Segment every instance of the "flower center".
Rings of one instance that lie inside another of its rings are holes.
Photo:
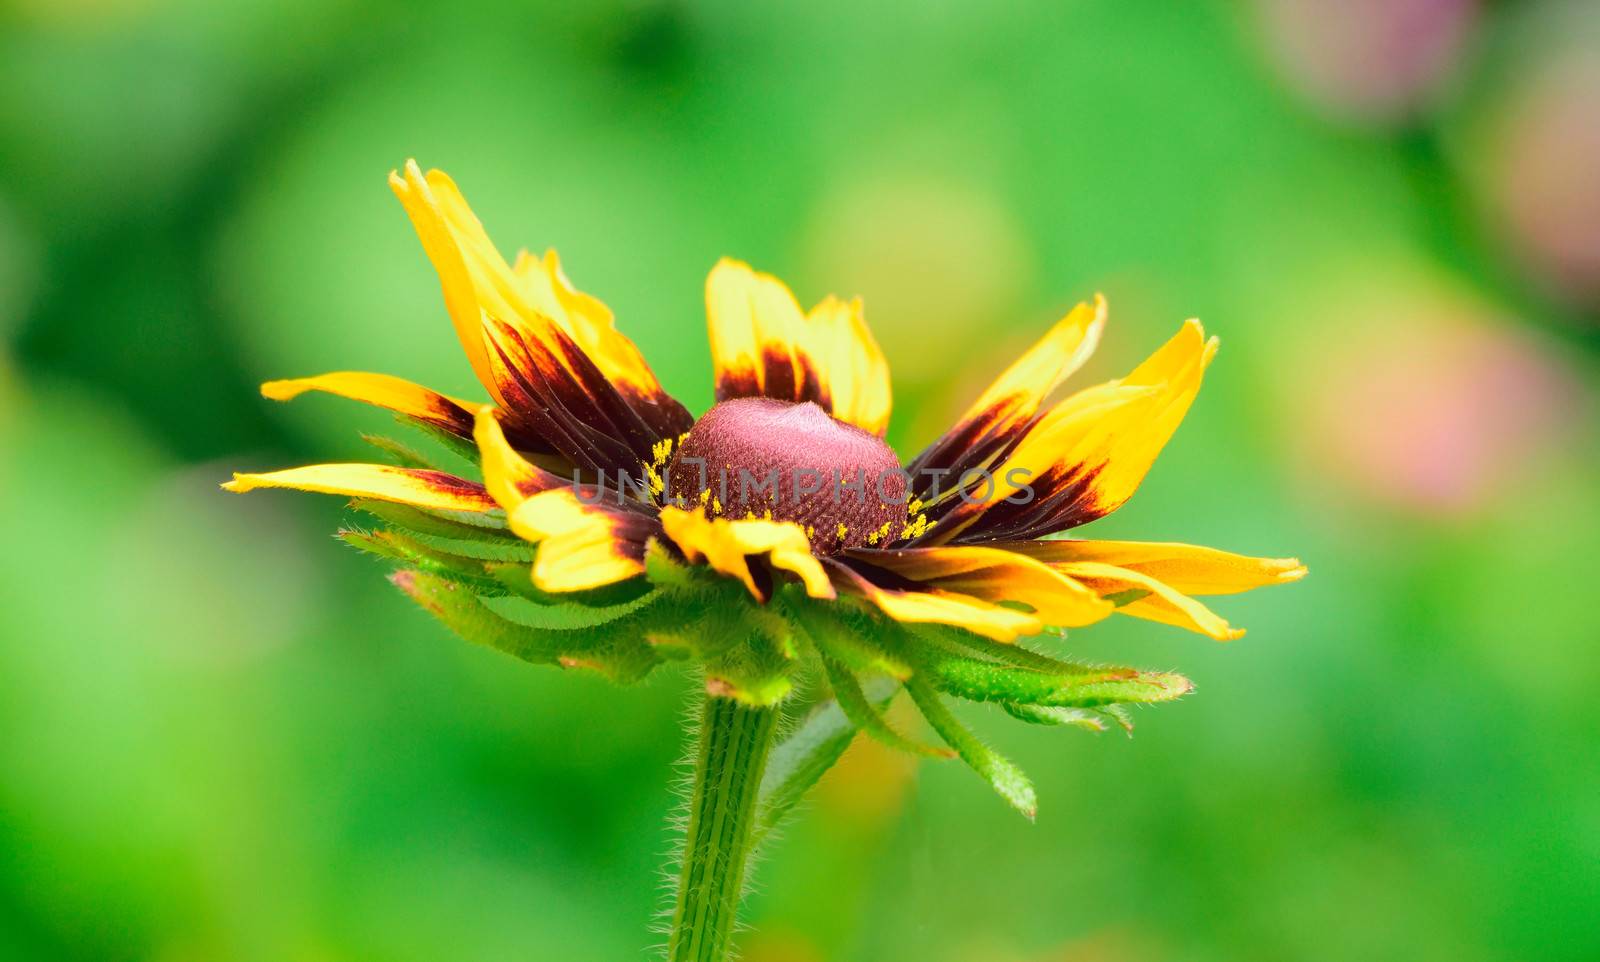
[[[884,544],[901,536],[908,523],[908,480],[894,451],[878,437],[832,418],[813,402],[797,404],[763,398],[739,398],[720,402],[698,420],[669,461],[666,492],[671,502],[687,507],[704,506],[709,517],[752,517],[794,522],[805,528],[815,553],[831,554],[849,547]]]

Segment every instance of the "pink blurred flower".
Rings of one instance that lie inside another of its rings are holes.
[[[1403,309],[1384,313],[1384,324],[1346,331],[1336,345],[1308,360],[1308,415],[1301,423],[1302,456],[1316,477],[1393,508],[1434,517],[1464,517],[1487,511],[1548,460],[1571,421],[1579,388],[1564,366],[1532,334],[1457,315],[1419,314]]]
[[[1351,0],[1335,3],[1324,0],[1256,0],[1266,45],[1288,81],[1304,95],[1336,115],[1379,121],[1399,120],[1424,103],[1449,72],[1478,18],[1478,0]]]
[[[1490,176],[1491,200],[1521,258],[1533,273],[1565,298],[1587,307],[1600,307],[1600,64],[1577,58],[1542,73],[1506,111],[1496,137],[1494,168]]]

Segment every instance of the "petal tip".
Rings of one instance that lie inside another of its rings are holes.
[[[295,379],[281,379],[261,383],[260,392],[262,396],[268,399],[278,401],[287,401],[304,392],[300,381]]]
[[[832,587],[831,583],[826,584],[819,588],[814,588],[808,583],[806,586],[806,592],[808,596],[815,599],[832,601],[837,599],[837,591]]]

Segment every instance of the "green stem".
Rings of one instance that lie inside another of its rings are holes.
[[[747,863],[754,847],[760,785],[777,726],[778,709],[746,706],[732,699],[707,695],[703,707],[682,867],[667,956],[670,962],[723,962],[728,959]]]

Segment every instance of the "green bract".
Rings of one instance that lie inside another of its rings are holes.
[[[618,683],[636,682],[664,661],[691,662],[703,672],[708,694],[756,707],[787,706],[802,677],[822,680],[833,697],[777,746],[762,789],[768,828],[839,756],[859,729],[891,747],[933,757],[959,757],[1025,816],[1035,814],[1035,794],[1025,775],[971,732],[949,709],[950,699],[995,703],[1021,721],[1102,731],[1111,726],[1132,730],[1125,706],[1174,700],[1193,688],[1181,674],[1068,662],[1020,644],[1002,644],[955,627],[898,623],[855,598],[818,601],[793,584],[781,584],[768,604],[757,603],[740,583],[700,566],[690,566],[658,540],[647,548],[645,579],[593,591],[552,594],[535,589],[530,574],[536,548],[508,531],[501,515],[455,514],[372,500],[352,502],[374,522],[372,527],[343,530],[340,538],[397,566],[391,580],[409,597],[462,637],[532,663],[593,670]],[[902,687],[946,747],[931,745],[893,727],[883,711]],[[391,439],[372,437],[373,445],[414,465],[429,466],[423,456]]]

